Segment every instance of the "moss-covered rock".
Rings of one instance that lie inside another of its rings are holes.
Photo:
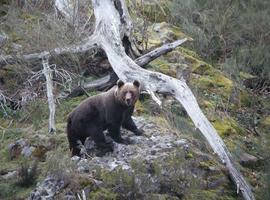
[[[221,137],[223,137],[223,138],[227,136],[239,134],[243,134],[244,132],[244,131],[236,121],[231,118],[227,118],[223,119],[218,119],[213,122],[213,124],[216,130],[217,130]]]
[[[169,24],[165,22],[161,22],[163,23],[155,23],[152,25],[148,27],[147,31],[149,36],[148,38],[147,47],[151,49],[151,48],[155,47],[160,46],[165,43],[174,41],[174,40],[178,39],[189,38],[191,41],[191,38],[185,35],[179,28]]]
[[[223,98],[224,102],[227,102],[230,98],[233,87],[233,82],[229,79],[224,76],[218,71],[217,71],[212,75],[199,75],[197,76],[193,75],[191,80],[191,84],[198,89],[201,89],[205,91],[205,93],[210,93],[221,96]]]
[[[151,65],[154,70],[162,73],[165,74],[175,77],[176,75],[176,69],[171,66],[172,64],[169,63],[165,60],[161,59],[157,59],[153,61],[152,60]]]

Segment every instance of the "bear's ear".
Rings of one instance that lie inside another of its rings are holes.
[[[136,80],[133,82],[133,85],[139,88],[140,86],[140,82]]]
[[[117,82],[118,89],[119,88],[121,88],[124,84],[124,82],[123,81],[119,79]]]

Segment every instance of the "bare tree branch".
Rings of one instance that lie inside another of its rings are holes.
[[[34,53],[26,55],[0,55],[0,68],[5,66],[6,65],[10,65],[18,63],[41,63],[39,62],[43,59],[42,58],[46,57],[49,59],[53,56],[55,56],[65,54],[77,53],[81,53],[94,49],[98,49],[97,45],[96,40],[97,42],[97,37],[94,35],[83,40],[80,44],[72,45],[66,47],[60,48],[56,48],[50,51],[45,51],[38,53]]]

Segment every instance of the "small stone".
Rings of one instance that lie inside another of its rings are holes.
[[[80,157],[78,156],[74,156],[70,159],[75,162],[76,162],[76,163],[80,161]]]
[[[8,146],[9,157],[11,160],[18,157],[20,155],[21,155],[22,150],[23,148],[24,147],[28,145],[27,141],[24,139],[20,139],[16,141]]]
[[[176,141],[175,140],[174,145],[177,147],[182,146],[188,142],[184,139],[181,139]]]
[[[66,193],[64,199],[67,200],[76,200],[77,199],[74,193],[70,191]]]
[[[5,33],[1,33],[0,36],[0,47],[4,46],[9,38],[8,37]]]
[[[13,172],[8,172],[8,173],[2,176],[1,177],[6,180],[15,178],[17,176],[18,172],[16,171],[11,171]]]
[[[89,172],[89,169],[84,166],[79,166],[78,168],[78,172],[82,173],[87,172]]]
[[[54,195],[62,189],[65,185],[64,181],[56,177],[52,176],[48,176],[43,182],[38,183],[36,188],[30,193],[30,197],[27,199],[36,200],[44,199],[48,200],[52,200],[54,199]]]
[[[22,45],[16,44],[17,43],[12,43],[11,46],[12,47],[14,51],[18,51],[22,49]]]
[[[25,148],[24,146],[21,152],[21,153],[25,158],[29,158],[32,154],[35,149],[35,147],[27,146],[25,146]]]
[[[185,152],[189,152],[189,145],[187,144],[186,143],[183,147],[183,149]]]
[[[259,159],[256,157],[247,153],[243,153],[241,156],[240,160],[240,164],[243,166],[248,167],[253,167],[258,163]]]

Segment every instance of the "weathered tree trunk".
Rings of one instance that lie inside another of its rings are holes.
[[[46,86],[48,102],[49,110],[49,125],[48,129],[49,133],[52,133],[56,131],[55,124],[55,102],[53,94],[53,85],[52,76],[52,72],[49,65],[48,60],[48,58],[44,58],[42,62],[43,66],[43,73],[46,79]]]
[[[214,128],[202,112],[194,96],[189,88],[184,81],[175,79],[166,75],[160,73],[148,71],[139,67],[131,58],[126,55],[125,50],[122,45],[122,39],[125,34],[123,31],[123,24],[120,22],[125,19],[125,15],[115,8],[115,3],[121,3],[123,8],[124,1],[116,0],[92,0],[96,21],[96,27],[94,35],[98,36],[97,43],[106,53],[109,61],[112,67],[119,78],[125,81],[138,80],[142,83],[143,89],[153,94],[154,92],[161,93],[171,94],[181,103],[196,126],[205,137],[215,152],[228,169],[231,178],[237,187],[237,191],[240,191],[244,199],[251,200],[255,199],[249,185],[244,179],[241,173],[236,169],[231,155],[226,146]]]

